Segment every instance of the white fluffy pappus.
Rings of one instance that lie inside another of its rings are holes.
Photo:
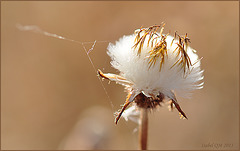
[[[167,59],[164,63],[161,70],[159,72],[160,61],[157,61],[155,65],[149,68],[148,59],[149,53],[148,53],[151,49],[151,47],[147,46],[147,43],[144,43],[140,57],[137,52],[133,47],[135,39],[135,34],[127,36],[124,36],[118,41],[114,44],[109,44],[108,49],[108,55],[112,58],[111,65],[116,69],[120,71],[120,75],[125,78],[132,83],[133,83],[132,87],[136,90],[145,94],[149,96],[149,92],[156,95],[160,92],[159,91],[168,96],[170,95],[171,91],[173,91],[179,94],[184,97],[189,96],[190,92],[195,89],[201,89],[203,84],[198,82],[203,79],[202,72],[203,72],[200,68],[200,62],[195,50],[188,46],[187,52],[190,59],[193,64],[190,68],[189,73],[184,73],[180,66],[173,66],[174,64],[179,58],[176,51],[174,52],[177,46],[176,39],[172,44],[173,37],[168,35],[166,39],[167,45]]]
[[[151,26],[147,28],[142,28],[135,31],[135,34],[124,36],[118,40],[115,44],[109,43],[107,54],[112,58],[111,65],[121,73],[118,75],[109,73],[105,74],[100,70],[98,70],[98,74],[102,77],[109,80],[114,81],[126,87],[128,94],[126,101],[122,109],[119,113],[116,119],[116,123],[117,123],[123,112],[131,102],[134,102],[137,107],[144,108],[148,108],[152,109],[159,105],[163,102],[163,99],[170,99],[171,110],[175,106],[179,112],[183,117],[187,118],[185,114],[181,109],[177,101],[175,94],[176,92],[179,96],[188,97],[191,91],[203,88],[203,74],[202,76],[203,71],[200,67],[200,60],[195,50],[190,47],[189,46],[190,39],[186,36],[182,37],[175,33],[174,37],[168,35],[162,34],[164,27],[161,28],[160,33],[156,31],[161,25],[159,26]],[[131,115],[130,113],[125,115]]]
[[[140,115],[140,111],[138,110],[136,105],[134,105],[130,107],[123,112],[122,116],[126,121],[130,120],[136,123],[139,123],[140,122],[138,116]]]

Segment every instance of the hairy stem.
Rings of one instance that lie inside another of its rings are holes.
[[[148,127],[148,115],[147,108],[140,108],[141,110],[140,120],[139,131],[139,139],[140,149],[143,150],[147,150],[147,143]]]

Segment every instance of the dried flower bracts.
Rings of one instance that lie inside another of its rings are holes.
[[[142,54],[141,53],[142,48],[147,36],[148,36],[147,47],[151,42],[151,48],[152,48],[149,52],[149,68],[153,65],[155,65],[157,59],[160,57],[160,71],[162,66],[162,65],[164,62],[165,57],[167,54],[167,46],[166,39],[167,35],[164,35],[162,34],[164,27],[165,24],[163,24],[159,34],[157,31],[161,26],[162,25],[157,25],[151,26],[147,28],[142,28],[140,29],[135,31],[136,36],[135,40],[136,42],[134,46],[132,47],[136,49],[138,46],[138,55]],[[141,35],[142,33],[142,37]]]
[[[159,57],[160,63],[160,71],[167,55],[167,50],[168,52],[166,38],[169,34],[164,35],[162,34],[164,29],[165,24],[161,25],[157,25],[151,26],[147,28],[142,28],[135,31],[136,36],[135,41],[136,42],[133,47],[134,49],[138,48],[138,55],[140,55],[144,43],[148,36],[147,47],[150,43],[151,45],[151,49],[149,52],[149,57],[148,55],[149,61],[149,69],[153,64],[154,66]],[[177,51],[177,56],[179,59],[174,63],[172,67],[176,65],[180,65],[182,69],[183,69],[185,73],[188,68],[189,70],[190,65],[192,65],[191,61],[187,53],[187,49],[189,45],[190,40],[187,36],[187,32],[184,38],[176,33],[175,31],[175,35],[171,43],[171,46],[176,39],[177,41],[177,48],[173,52]],[[160,31],[159,33],[157,32],[160,27]]]
[[[195,50],[188,46],[190,41],[186,34],[183,38],[175,32],[175,36],[173,37],[168,34],[163,34],[164,24],[162,25],[156,25],[136,30],[134,35],[125,36],[114,44],[110,44],[108,48],[108,54],[112,59],[111,65],[120,71],[120,75],[112,74],[105,74],[100,70],[98,70],[98,74],[103,78],[113,81],[125,86],[128,92],[128,95],[125,103],[122,109],[119,113],[116,119],[116,123],[117,123],[125,109],[133,102],[137,107],[153,109],[162,104],[164,100],[170,100],[172,109],[175,107],[183,117],[187,118],[177,101],[175,94],[176,92],[180,94],[186,94],[193,90],[202,88],[203,82],[199,84],[199,82],[203,79],[202,72],[203,72],[200,68],[200,60],[197,55]]]
[[[189,70],[192,65],[191,61],[187,53],[187,49],[189,45],[190,40],[187,36],[187,32],[185,35],[185,37],[182,37],[175,32],[175,35],[173,40],[173,42],[175,38],[178,37],[178,41],[177,46],[178,46],[174,51],[174,52],[177,51],[177,57],[180,56],[178,60],[174,63],[172,67],[176,65],[176,64],[181,66],[181,69],[183,69],[185,73],[187,69]]]

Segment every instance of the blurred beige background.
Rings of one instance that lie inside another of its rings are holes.
[[[166,105],[149,115],[149,149],[164,150],[168,149],[175,150],[200,149],[198,150],[217,149],[238,149],[239,145],[239,33],[239,2],[203,2],[168,2],[160,1],[148,2],[144,1],[120,2],[101,2],[93,1],[65,2],[1,2],[1,118],[1,149],[49,149],[138,149],[138,132],[134,132],[138,125],[133,122],[121,119],[117,127],[114,123],[113,113],[118,110],[125,100],[126,94],[123,87],[103,80],[103,83],[110,98],[106,94],[96,74],[81,45],[64,40],[57,39],[34,33],[21,31],[16,28],[17,23],[24,25],[36,25],[46,31],[64,36],[81,42],[97,42],[90,55],[95,66],[105,72],[118,73],[109,65],[110,59],[105,53],[109,42],[114,42],[124,35],[132,34],[135,29],[165,22],[165,33],[169,31],[172,36],[176,29],[180,35],[187,33],[191,40],[191,46],[197,50],[199,55],[203,57],[202,66],[204,70],[205,82],[204,89],[195,91],[191,99],[179,98],[180,105],[188,116],[189,120],[180,120],[177,111],[169,112]],[[90,49],[93,43],[85,44],[86,49]],[[108,41],[101,43],[97,41]],[[110,106],[112,101],[114,107]]]

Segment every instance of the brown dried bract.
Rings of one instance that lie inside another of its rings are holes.
[[[143,94],[144,93],[139,93],[134,99],[134,101],[138,107],[143,108],[152,109],[156,108],[157,105],[161,106],[160,104],[163,100],[164,99],[164,95],[162,93],[158,93],[160,94],[156,96],[158,97],[148,97]],[[116,125],[117,124],[119,119],[120,119],[121,116],[124,111],[132,102],[129,102],[129,98],[131,97],[131,94],[129,93],[125,103],[122,108],[120,112],[118,114],[115,120]]]
[[[155,64],[158,58],[160,58],[160,72],[165,60],[165,58],[167,55],[167,44],[166,39],[169,34],[163,35],[164,25],[166,25],[162,23],[161,25],[157,25],[151,26],[147,28],[140,28],[139,30],[135,31],[136,36],[135,41],[135,43],[133,47],[135,50],[138,46],[138,55],[141,55],[141,52],[144,44],[147,37],[148,36],[147,46],[149,46],[150,43],[152,48],[153,47],[149,52],[149,57],[148,55],[149,61],[149,69]],[[187,70],[189,70],[192,65],[191,61],[187,53],[188,45],[189,47],[190,40],[187,36],[187,34],[183,37],[179,35],[178,35],[176,31],[173,39],[171,43],[171,47],[172,45],[174,40],[178,40],[177,44],[177,48],[173,52],[177,51],[177,56],[175,56],[180,58],[173,64],[171,68],[175,66],[176,65],[180,65],[181,67],[184,71],[185,74]],[[157,30],[161,27],[160,31],[158,34]]]
[[[178,38],[177,47],[174,51],[174,52],[177,51],[177,58],[180,55],[179,59],[173,64],[171,68],[175,66],[175,65],[179,65],[182,67],[180,68],[184,70],[184,72],[185,74],[187,70],[190,70],[190,66],[192,66],[191,60],[190,59],[187,53],[188,45],[189,47],[190,40],[187,36],[187,32],[185,35],[185,37],[183,37],[177,34],[177,32],[175,32],[175,34],[174,38],[172,42],[172,44],[174,40]]]
[[[161,92],[155,97],[148,97],[143,94],[144,93],[140,93],[135,97],[133,102],[135,102],[138,107],[141,108],[151,109],[155,109],[158,105],[161,106],[160,102],[161,103],[162,103],[164,98],[165,98],[164,94],[161,93]],[[120,111],[117,116],[115,120],[116,125],[117,124],[121,116],[124,111],[132,102],[129,102],[129,97],[130,99],[131,94],[129,93],[125,103]],[[187,117],[185,113],[184,113],[179,104],[175,100],[171,100],[171,109],[173,109],[173,104],[179,112],[181,116],[185,117],[187,120]]]
[[[159,37],[159,34],[157,33],[158,27],[159,29],[162,25],[162,29],[161,31],[162,31],[165,24],[161,25],[154,25],[147,28],[140,28],[139,30],[135,32],[136,36],[135,41],[136,42],[133,47],[133,48],[137,48],[138,46],[138,55],[142,54],[141,53],[142,48],[144,43],[147,36],[149,36],[148,43],[147,43],[149,47],[150,40],[151,41],[152,39],[152,45],[153,47],[153,42],[155,39],[154,35],[155,36]],[[160,33],[161,36],[161,32],[160,31]],[[142,36],[140,35],[143,34]]]
[[[156,61],[159,57],[161,58],[160,61],[160,71],[165,60],[165,56],[167,56],[167,46],[166,37],[169,35],[167,34],[168,35],[163,36],[165,35],[161,35],[161,39],[160,40],[154,47],[150,52],[149,50],[149,68],[153,65],[155,65]]]
[[[165,35],[162,34],[164,27],[165,24],[162,23],[161,25],[157,25],[151,26],[147,28],[142,28],[137,31],[136,34],[135,42],[136,42],[133,47],[134,48],[136,49],[138,46],[138,55],[140,55],[144,43],[147,36],[149,36],[148,39],[147,45],[148,47],[151,41],[151,47],[153,47],[154,48],[149,51],[149,68],[153,65],[155,65],[157,59],[160,57],[160,71],[165,60],[165,56],[167,55],[167,47],[166,38],[168,35],[169,34]],[[157,33],[157,30],[161,27],[160,31],[161,32]],[[141,33],[143,33],[142,37],[141,34]]]

